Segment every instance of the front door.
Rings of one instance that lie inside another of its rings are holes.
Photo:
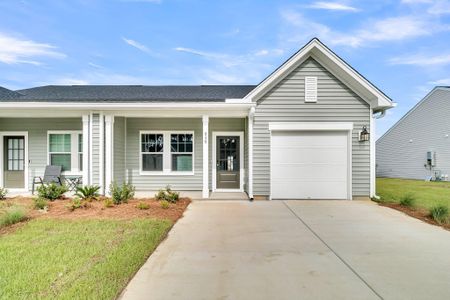
[[[3,184],[5,188],[24,188],[25,184],[25,174],[24,170],[25,166],[25,136],[5,136],[3,141],[4,149],[4,161],[3,165],[4,173],[4,182]]]
[[[216,154],[217,159],[216,166],[216,185],[217,189],[240,189],[240,160],[239,162],[240,155],[239,151],[240,147],[240,136],[218,136],[216,142],[217,147],[216,148],[217,153]]]

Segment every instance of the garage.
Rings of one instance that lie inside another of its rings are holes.
[[[351,148],[348,130],[271,130],[271,199],[351,199],[350,188],[350,172],[349,167]]]

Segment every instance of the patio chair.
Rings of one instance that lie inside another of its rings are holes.
[[[36,175],[33,179],[32,188],[32,194],[34,194],[35,188],[35,184],[39,184],[43,185],[44,184],[55,183],[61,185],[62,185],[61,174],[62,170],[62,166],[59,166],[47,165],[45,169],[44,175],[43,177],[37,176]]]

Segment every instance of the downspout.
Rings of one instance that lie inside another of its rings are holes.
[[[371,147],[372,147],[373,151],[371,151],[373,156],[373,160],[374,166],[373,168],[375,169],[374,172],[375,174],[373,174],[374,178],[374,183],[373,181],[374,187],[373,186],[374,191],[372,197],[377,200],[380,200],[380,196],[376,195],[376,188],[375,190],[376,183],[376,159],[375,154],[376,156],[375,143],[374,138],[373,138]],[[372,126],[371,125],[372,137],[375,131],[375,121],[384,117],[386,113],[386,110],[382,110],[378,112],[374,112],[371,117],[372,117],[373,120],[371,120]]]
[[[253,201],[254,196],[253,193],[253,126],[255,110],[255,107],[251,107],[248,114],[248,125],[247,123],[248,129],[248,178],[248,194],[251,201]]]

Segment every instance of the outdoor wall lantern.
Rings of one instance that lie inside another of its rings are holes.
[[[370,133],[368,131],[366,126],[363,126],[363,127],[359,134],[359,140],[360,142],[369,141],[370,137]]]

